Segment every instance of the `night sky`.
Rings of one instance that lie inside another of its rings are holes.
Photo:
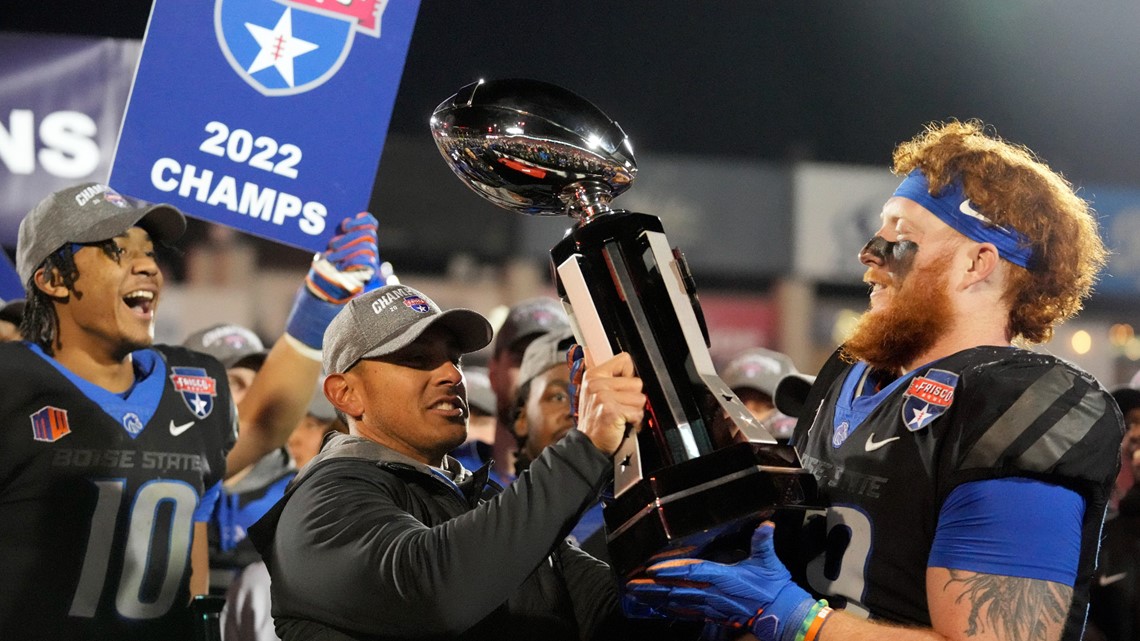
[[[1140,185],[1140,164],[1134,161],[1140,138],[1135,116],[1140,110],[1140,3],[1076,3],[1042,0],[960,0],[938,3],[903,1],[859,2],[665,1],[423,0],[392,122],[394,132],[423,135],[431,109],[458,88],[480,78],[531,77],[563,85],[595,102],[619,122],[641,150],[773,160],[814,160],[886,165],[892,146],[916,133],[925,122],[953,117],[983,119],[1004,137],[1027,145],[1078,184]],[[138,0],[9,2],[0,12],[0,29],[133,37],[143,36],[150,3]]]

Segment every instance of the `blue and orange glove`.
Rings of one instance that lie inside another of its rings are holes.
[[[673,559],[650,565],[644,577],[626,583],[626,598],[636,600],[656,614],[681,619],[701,621],[748,631],[762,641],[801,641],[814,638],[824,620],[831,611],[825,601],[817,601],[792,581],[790,574],[775,554],[772,539],[774,527],[769,521],[757,528],[752,538],[751,557],[732,566],[690,557]],[[626,604],[625,612],[636,615],[637,609]]]
[[[380,263],[377,235],[378,220],[366,211],[341,221],[336,234],[329,241],[326,251],[315,256],[303,286],[298,291],[286,325],[286,334],[305,347],[316,352],[309,354],[318,360],[325,329],[346,302],[361,293],[380,287],[393,277],[389,265]]]

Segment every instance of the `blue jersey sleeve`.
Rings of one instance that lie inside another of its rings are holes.
[[[1075,582],[1079,558],[1085,500],[1074,491],[1049,483],[1021,478],[1003,478],[964,483],[953,490],[941,508],[928,566],[1051,581],[1072,586]]]
[[[210,521],[222,491],[222,482],[218,481],[211,487],[206,490],[201,499],[197,508],[194,513],[193,518],[193,522],[206,522]]]

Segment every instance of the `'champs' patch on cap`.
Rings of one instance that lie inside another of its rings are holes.
[[[443,311],[429,298],[411,287],[396,284],[383,287],[360,295],[348,302],[330,323],[324,335],[322,358],[324,370],[329,374],[346,372],[361,359],[379,357],[396,351],[411,343],[428,328],[438,324],[454,334],[463,353],[474,352],[490,343],[492,332],[489,322],[481,315],[471,310],[459,308]]]
[[[100,183],[84,183],[54,193],[40,201],[24,218],[19,227],[16,259],[18,275],[25,284],[44,260],[65,245],[72,243],[82,244],[108,240],[125,232],[134,225],[144,228],[156,242],[171,242],[181,236],[186,227],[185,218],[175,207],[164,204],[150,204],[128,198]]]

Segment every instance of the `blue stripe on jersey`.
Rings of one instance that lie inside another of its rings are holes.
[[[122,427],[132,439],[138,436],[156,412],[166,383],[164,359],[153,349],[144,349],[132,353],[136,382],[125,399],[118,394],[111,392],[80,377],[49,356],[36,344],[24,342],[28,348],[53,366],[84,394]]]
[[[222,482],[218,481],[203,494],[193,515],[193,522],[208,522],[211,518],[217,503],[222,493]]]
[[[945,502],[940,513],[928,566],[1051,581],[1071,586],[1075,583],[1079,559],[1085,500],[1076,492],[1053,484],[1022,478],[1003,478],[966,483],[955,488]]]

